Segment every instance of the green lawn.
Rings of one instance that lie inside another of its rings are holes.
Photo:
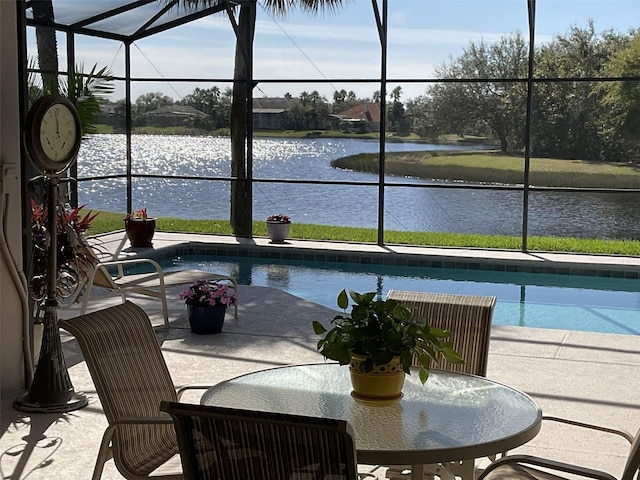
[[[428,232],[414,232],[388,231],[385,235],[385,243],[429,246],[466,247],[489,249],[521,250],[520,238],[507,236]],[[551,237],[529,237],[528,242],[528,251],[566,252],[633,256],[640,255],[640,242],[633,240],[599,240]],[[377,243],[377,232],[373,229],[329,226],[297,223],[291,225],[290,238],[366,243]],[[233,235],[228,220],[189,220],[174,218],[158,218],[157,229],[161,231],[212,234]],[[88,233],[91,235],[124,229],[124,213],[101,212],[94,221]],[[266,227],[264,221],[254,221],[253,230],[255,236],[266,236]]]
[[[387,153],[385,166],[386,174],[430,179],[453,180],[487,183],[519,185],[523,184],[524,158],[519,156],[505,155],[495,151],[440,151],[436,152],[401,152]],[[536,186],[591,188],[640,189],[640,169],[636,166],[622,163],[590,162],[579,160],[532,158],[530,162],[530,184]],[[360,171],[378,173],[378,154],[358,154],[333,161],[332,166]]]

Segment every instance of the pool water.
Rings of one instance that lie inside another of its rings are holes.
[[[271,259],[187,255],[161,262],[164,269],[171,270],[190,268],[210,271],[235,277],[239,284],[272,287],[337,310],[336,297],[343,288],[364,292],[377,291],[384,297],[390,289],[478,295],[496,295],[497,301],[492,324],[624,334],[640,334],[640,281],[620,278],[502,272],[458,269],[366,265],[350,263],[275,260]]]

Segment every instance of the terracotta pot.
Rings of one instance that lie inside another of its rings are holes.
[[[132,247],[152,247],[152,241],[156,227],[156,218],[138,219],[128,219],[124,219],[126,233]]]
[[[226,309],[226,305],[206,306],[199,306],[187,305],[189,322],[192,332],[198,334],[210,334],[219,333],[222,331]]]
[[[267,234],[271,240],[271,243],[283,243],[288,237],[291,223],[286,223],[274,221],[266,221]]]
[[[353,353],[349,367],[353,390],[352,394],[354,397],[369,400],[389,400],[401,397],[405,374],[400,363],[399,357],[394,357],[390,363],[385,365],[378,365],[370,372],[364,373],[360,371],[360,364],[365,358],[364,356]]]

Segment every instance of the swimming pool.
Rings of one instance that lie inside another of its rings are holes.
[[[234,276],[240,284],[272,287],[337,310],[336,298],[341,289],[345,288],[361,292],[377,291],[384,296],[391,289],[479,295],[494,295],[498,298],[493,318],[494,325],[509,325],[622,334],[640,334],[640,281],[636,279],[478,270],[400,266],[309,261],[217,256],[186,255],[160,261],[166,270],[193,268]]]

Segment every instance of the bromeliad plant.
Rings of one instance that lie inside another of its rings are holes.
[[[127,220],[145,220],[149,219],[146,208],[142,209],[139,209],[127,214],[126,217]]]
[[[360,365],[361,372],[373,371],[374,366],[387,364],[395,357],[399,357],[404,372],[411,374],[410,368],[414,357],[418,360],[420,367],[419,375],[422,383],[427,380],[431,366],[443,358],[454,364],[464,363],[462,359],[446,339],[450,336],[448,331],[429,326],[424,319],[414,320],[410,309],[397,300],[375,300],[376,293],[372,292],[363,294],[350,291],[342,290],[337,298],[337,304],[345,313],[336,315],[331,322],[333,326],[328,330],[318,321],[313,322],[314,333],[325,336],[317,343],[317,348],[325,358],[338,361],[342,365],[349,365],[352,354],[360,354],[366,358]],[[354,303],[349,316],[346,311],[349,304],[349,295]]]
[[[76,208],[59,206],[57,212],[57,230],[56,234],[57,248],[57,281],[56,294],[58,298],[64,298],[71,297],[86,279],[87,273],[97,262],[96,256],[92,253],[85,234],[98,213],[90,211],[82,216],[83,205]],[[48,228],[48,209],[31,198],[31,231],[33,250],[33,256],[29,286],[31,296],[37,301],[44,299],[47,287],[47,274],[51,233]]]
[[[179,298],[184,301],[187,305],[203,307],[210,306],[219,306],[217,305],[231,306],[237,304],[237,294],[231,291],[231,287],[223,283],[210,282],[207,280],[196,280],[191,284],[189,288],[179,294]]]

